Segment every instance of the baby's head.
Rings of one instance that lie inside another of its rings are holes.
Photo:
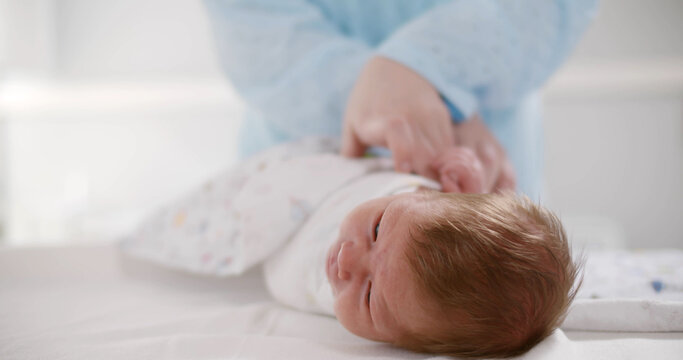
[[[574,284],[578,270],[572,259],[562,225],[553,214],[524,198],[510,193],[473,195],[449,194],[430,191],[385,197],[369,201],[355,208],[342,223],[339,240],[329,250],[326,270],[335,295],[335,312],[340,322],[353,333],[374,340],[387,342],[417,351],[472,357],[506,357],[523,353],[548,336],[561,322],[576,291]]]

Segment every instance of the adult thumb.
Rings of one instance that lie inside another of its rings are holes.
[[[348,157],[360,157],[364,155],[367,147],[358,137],[353,129],[347,126],[344,131],[342,135],[341,151],[341,155]]]

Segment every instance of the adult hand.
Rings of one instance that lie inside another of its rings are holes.
[[[367,62],[350,95],[345,114],[342,141],[342,155],[353,157],[362,156],[368,146],[382,146],[391,150],[396,170],[402,172],[414,172],[438,181],[438,175],[432,164],[442,152],[454,145],[453,129],[449,113],[437,90],[426,80],[409,68],[389,59],[377,56]]]
[[[383,57],[374,57],[366,64],[351,93],[346,109],[342,139],[342,155],[353,157],[362,156],[368,146],[383,146],[392,151],[395,169],[401,172],[413,172],[441,182],[446,192],[485,192],[508,190],[514,190],[516,182],[514,170],[501,145],[476,114],[462,124],[452,125],[450,114],[438,92],[427,80],[403,65]],[[453,146],[458,146],[457,150],[452,150]]]

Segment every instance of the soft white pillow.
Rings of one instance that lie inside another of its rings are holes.
[[[320,204],[334,192],[355,179],[372,172],[391,169],[391,160],[386,158],[347,159],[338,155],[338,140],[329,138],[308,138],[297,142],[285,144],[266,151],[218,176],[176,202],[164,207],[148,219],[133,233],[121,242],[122,249],[127,253],[165,265],[198,273],[218,275],[235,275],[262,261],[294,236]]]

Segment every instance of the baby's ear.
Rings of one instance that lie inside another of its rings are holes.
[[[439,174],[439,180],[443,188],[443,192],[464,193],[480,193],[487,192],[484,186],[484,167],[474,151],[467,147],[453,147],[445,151],[434,164]]]

